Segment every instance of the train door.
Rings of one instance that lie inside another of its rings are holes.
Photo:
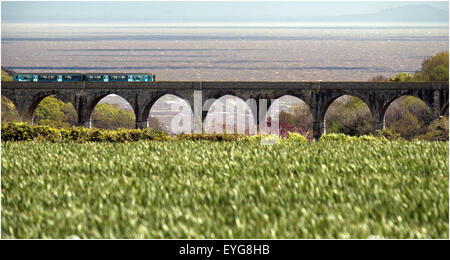
[[[33,82],[37,82],[38,80],[38,75],[33,75]]]
[[[106,82],[110,81],[109,80],[109,76],[108,75],[104,75],[103,77],[103,81]]]
[[[128,75],[128,82],[132,82],[133,80],[133,76],[132,75]]]
[[[57,75],[57,82],[62,82],[62,75]]]
[[[148,80],[148,78],[145,74],[143,77],[143,81],[147,82]]]

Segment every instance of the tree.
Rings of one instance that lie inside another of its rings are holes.
[[[432,117],[431,111],[425,103],[419,99],[415,97],[411,96],[403,96],[392,102],[386,112],[385,119],[386,125],[392,132],[400,134],[402,138],[408,139],[412,139],[419,135],[425,133],[429,124],[431,123]]]
[[[432,141],[449,141],[449,125],[448,118],[443,116],[440,117],[440,118],[433,121],[429,126],[426,133],[425,134],[418,137],[416,138],[418,139]]]
[[[303,132],[306,132],[312,130],[312,118],[311,113],[306,103],[300,103],[302,104],[297,104],[292,107],[291,106],[290,112],[282,111],[280,111],[279,116],[279,123],[283,123],[287,126],[291,126],[297,128]]]
[[[114,130],[120,128],[135,128],[135,117],[133,111],[120,109],[120,107],[116,104],[112,104],[104,103],[102,104],[98,104],[95,108],[92,114],[92,123],[94,127],[98,128],[109,129]]]
[[[388,79],[391,81],[449,81],[449,51],[444,51],[436,54],[426,59],[422,63],[422,67],[420,71],[413,74],[403,73],[399,73],[393,78]]]
[[[436,54],[429,58],[425,59],[422,63],[422,68],[420,72],[416,73],[415,78],[422,81],[449,81],[449,51],[444,51]]]
[[[430,109],[423,102],[416,98],[407,96],[408,97],[401,97],[393,102],[386,112],[386,124],[389,131],[399,134],[404,138],[409,139],[420,138],[428,140],[434,139],[429,136],[435,136],[438,131],[436,129],[436,121],[432,122],[432,115]],[[449,81],[449,51],[442,51],[426,59],[422,63],[421,70],[413,74],[403,73],[399,73],[393,78],[388,79],[391,81]],[[442,131],[447,131],[447,134],[439,134],[439,136],[448,136],[448,127],[441,127]],[[368,81],[379,81],[372,78]]]
[[[33,123],[41,125],[49,125],[53,127],[59,128],[66,127],[70,127],[76,124],[76,112],[74,108],[70,103],[66,103],[56,98],[52,95],[43,99],[39,104],[36,109],[33,116]]]
[[[388,78],[383,75],[376,75],[378,76],[371,77],[369,80],[369,82],[382,82],[389,81],[389,78]]]
[[[358,98],[350,96],[343,96],[334,101],[329,107],[325,117],[326,121],[326,131],[330,133],[343,133],[349,135],[354,135],[356,136],[368,134],[373,132],[373,126],[371,114],[370,110],[364,102]]]
[[[412,140],[415,137],[422,134],[427,130],[423,127],[423,123],[418,120],[410,111],[406,112],[404,116],[400,119],[392,123],[392,125],[388,128],[390,129],[395,133],[399,133],[401,137],[402,137],[408,140]]]
[[[165,132],[169,132],[166,126],[162,124],[162,122],[157,118],[153,116],[149,116],[148,123],[150,128],[160,131]]]
[[[414,81],[414,76],[407,73],[401,73],[397,74],[394,78],[389,78],[389,81]]]

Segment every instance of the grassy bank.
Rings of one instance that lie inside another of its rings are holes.
[[[448,238],[448,188],[449,157],[448,142],[352,142],[324,140],[319,142],[285,142],[275,145],[261,145],[257,142],[182,141],[173,142],[95,143],[53,142],[2,142],[2,238],[65,238],[73,234],[83,238],[356,238],[366,238],[370,236],[389,238]]]

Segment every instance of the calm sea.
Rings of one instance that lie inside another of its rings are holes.
[[[401,72],[413,72],[419,70],[423,59],[443,50],[448,50],[449,46],[448,36],[449,32],[448,26],[442,27],[437,26],[429,27],[386,26],[378,27],[351,26],[329,27],[320,26],[260,27],[241,26],[229,27],[116,26],[68,25],[17,25],[2,24],[1,65],[17,71],[51,71],[96,72],[106,71],[139,72],[147,71],[156,74],[158,80],[255,80],[290,81],[313,80],[366,80],[373,76],[381,74],[391,76]]]

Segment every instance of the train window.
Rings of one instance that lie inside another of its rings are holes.
[[[101,76],[94,76],[94,78],[99,80],[100,78],[101,80]]]
[[[50,80],[54,80],[55,78],[55,76],[48,76],[49,81]]]
[[[127,78],[124,76],[120,76],[121,81],[122,80],[125,80]]]
[[[39,77],[41,77],[41,79],[46,80],[47,80],[48,77],[44,75]]]
[[[24,76],[24,79],[30,79],[30,76]]]
[[[93,76],[88,76],[89,79],[93,79]]]
[[[141,80],[142,79],[141,76],[136,76],[137,81],[138,80]]]
[[[118,80],[118,76],[112,76],[111,78],[114,80]]]
[[[64,76],[64,79],[69,80],[73,79],[72,78],[72,76]]]

